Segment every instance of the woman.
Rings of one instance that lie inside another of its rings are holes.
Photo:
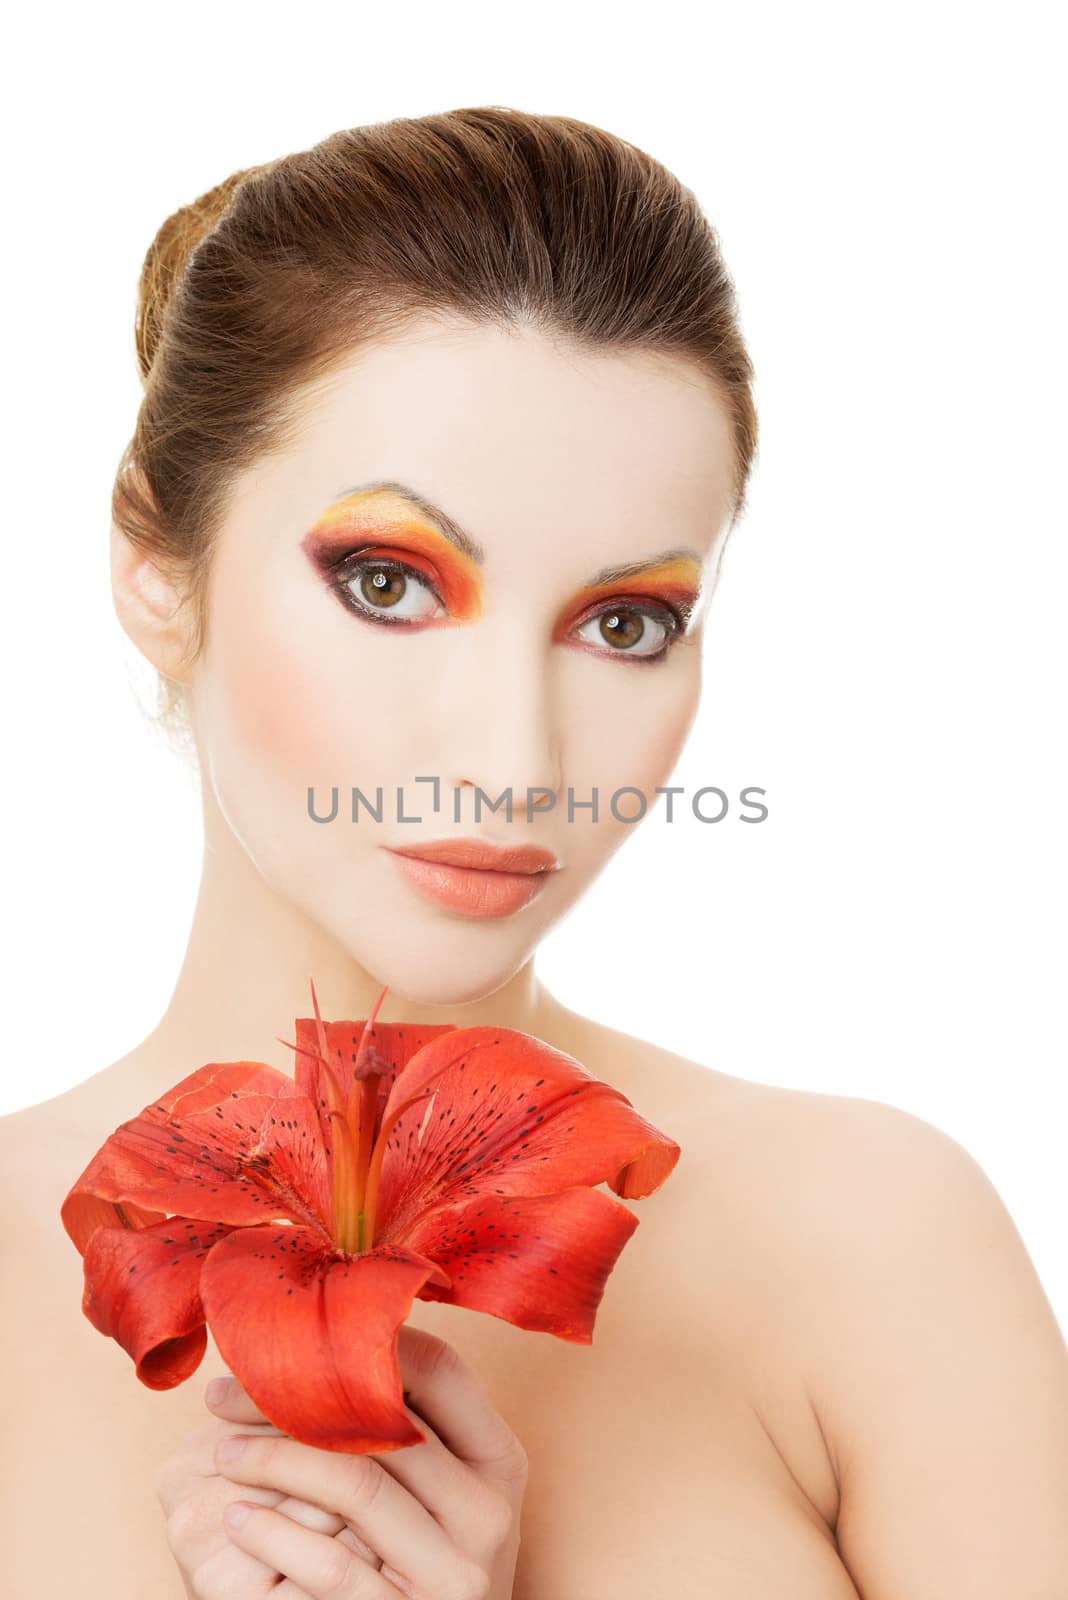
[[[757,435],[748,360],[718,242],[690,192],[645,153],[587,124],[487,107],[360,128],[231,179],[165,223],[145,262],[137,337],[145,397],[114,493],[113,588],[121,625],[162,677],[164,725],[189,729],[200,775],[207,849],[187,954],[165,1016],[135,1051],[69,1093],[4,1120],[2,1165],[19,1317],[4,1322],[20,1468],[6,1493],[17,1594],[252,1600],[252,1596],[707,1596],[739,1600],[1050,1595],[1068,1582],[1068,1359],[1052,1312],[1006,1210],[971,1156],[930,1124],[882,1104],[754,1085],[615,1032],[560,1005],[534,974],[534,952],[627,837],[625,787],[656,803],[698,708],[702,632],[726,537],[742,511]],[[515,1026],[573,1055],[683,1146],[683,1158],[613,1271],[592,1350],[419,1299],[399,1342],[402,1372],[426,1445],[356,1459],[282,1438],[234,1382],[206,1419],[204,1380],[227,1375],[213,1343],[194,1382],[146,1398],[118,1346],[91,1336],[79,1309],[79,1262],[57,1220],[66,1188],[111,1130],[201,1062],[252,1059],[293,1070],[279,1033],[307,1010],[310,973],[329,1017],[366,1018],[385,984],[383,1019]],[[418,852],[462,840],[490,850],[536,845],[539,858],[432,866]],[[235,1463],[216,1452],[235,1433],[254,1439]],[[239,1528],[222,1518],[232,1501],[254,1508]]]

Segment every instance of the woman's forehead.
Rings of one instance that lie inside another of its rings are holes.
[[[424,332],[370,346],[344,363],[300,401],[300,426],[288,447],[254,475],[263,493],[301,503],[302,532],[364,482],[415,483],[443,511],[488,545],[503,521],[519,533],[529,520],[533,532],[561,524],[574,539],[606,525],[637,530],[669,522],[671,531],[652,540],[656,548],[695,544],[704,553],[730,515],[732,448],[729,418],[721,398],[695,368],[642,352],[582,351],[532,331],[469,326]],[[604,556],[607,562],[645,555],[645,549],[621,550],[617,539]]]

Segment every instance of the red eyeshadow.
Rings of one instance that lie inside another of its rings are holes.
[[[701,596],[700,570],[697,564],[687,558],[680,558],[655,569],[594,588],[581,590],[554,631],[554,640],[560,641],[569,633],[577,618],[587,611],[593,609],[600,600],[622,599],[628,596],[653,602],[660,600],[675,607],[686,623]]]
[[[369,560],[373,555],[401,560],[425,573],[439,593],[453,621],[468,622],[481,615],[481,582],[478,567],[435,529],[406,517],[394,520],[360,510],[354,502],[341,502],[325,514],[303,539],[302,548],[320,569],[330,566],[330,557],[357,551]]]

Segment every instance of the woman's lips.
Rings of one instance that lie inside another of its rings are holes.
[[[433,847],[427,846],[428,857],[417,855],[413,851],[387,848],[403,874],[416,889],[437,903],[471,917],[489,918],[509,915],[528,903],[540,892],[550,874],[549,866],[533,867],[532,862],[554,862],[551,854],[524,847],[512,852],[488,851],[477,842],[457,842],[435,850],[436,855],[481,860],[495,858],[508,861],[509,866],[520,860],[527,870],[518,871],[479,866],[460,865],[442,859],[430,860],[429,855]]]

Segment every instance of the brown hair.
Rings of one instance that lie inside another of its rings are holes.
[[[184,593],[193,615],[191,660],[204,642],[204,580],[233,479],[293,436],[293,394],[420,313],[456,313],[476,322],[527,322],[581,346],[658,352],[688,359],[712,380],[728,411],[734,442],[731,528],[741,515],[758,438],[751,365],[739,327],[733,284],[722,259],[717,236],[691,191],[652,157],[621,138],[576,119],[484,106],[345,129],[304,150],[236,173],[166,220],[147,253],[140,279],[135,341],[144,391],[134,433],[119,464],[112,501],[113,521]],[[171,732],[183,722],[179,686],[161,678],[158,722]]]

